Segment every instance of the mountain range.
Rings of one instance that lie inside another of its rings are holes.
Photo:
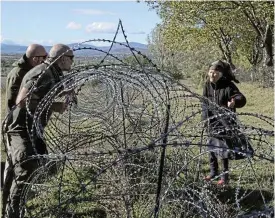
[[[109,50],[110,46],[97,46],[90,44],[81,44],[81,46],[78,46],[77,42],[72,44],[68,44],[69,47],[74,48],[84,48],[85,46],[85,49],[76,50],[75,53],[76,56],[92,56],[103,55],[105,54],[97,50],[101,50],[105,52]],[[24,54],[27,48],[28,47],[24,45],[10,44],[0,43],[1,49],[1,54]],[[114,44],[112,47],[111,54],[127,54],[131,52],[130,48],[124,46],[119,44]],[[136,42],[129,42],[129,46],[139,51],[144,54],[148,53],[147,52],[147,45],[145,44],[140,43]],[[52,46],[44,46],[48,53]],[[125,45],[127,44],[125,43],[121,43]]]

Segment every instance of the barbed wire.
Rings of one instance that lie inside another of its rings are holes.
[[[30,138],[37,136],[43,140],[50,153],[33,155],[24,160],[40,159],[40,167],[33,173],[31,180],[27,182],[20,203],[22,216],[29,217],[188,217],[249,217],[248,208],[253,207],[252,215],[259,214],[263,217],[270,217],[273,197],[273,173],[268,168],[274,165],[273,147],[274,133],[274,119],[261,114],[245,113],[235,113],[210,101],[172,78],[168,72],[163,72],[145,55],[130,46],[120,20],[113,40],[98,39],[88,40],[70,49],[75,52],[83,50],[101,52],[103,57],[96,63],[81,63],[77,65],[56,84],[39,103],[34,113],[28,110],[32,117],[32,127],[29,131]],[[245,156],[240,160],[231,161],[229,171],[232,178],[229,186],[218,188],[202,179],[208,170],[208,153],[219,149]],[[234,138],[251,144],[254,150],[254,154],[246,150],[238,150],[227,147],[212,147],[212,151],[208,149],[208,124],[212,120],[219,122],[227,120],[227,126],[212,129],[211,136],[219,139],[222,131],[227,132],[221,137]],[[119,45],[128,48],[137,63],[132,65],[111,52],[114,45]],[[201,122],[202,102],[206,102],[217,114]],[[67,109],[63,114],[53,113],[50,110],[52,103],[62,101],[67,103]],[[111,44],[107,52],[97,48],[86,46],[89,42],[105,42]],[[41,74],[27,96],[26,107],[30,107],[30,97],[37,87]],[[124,36],[126,43],[116,42],[116,37],[120,30]],[[242,122],[239,117],[249,117],[250,123]],[[149,65],[141,64],[139,57],[146,59]],[[117,63],[107,63],[108,58],[115,59]],[[69,94],[61,96],[67,90],[74,90]],[[33,138],[33,149],[36,150],[35,139]],[[43,128],[45,121],[48,125]],[[260,122],[260,126],[253,125]]]

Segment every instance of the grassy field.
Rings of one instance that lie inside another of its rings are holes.
[[[244,170],[245,166],[242,169],[238,168],[235,169],[234,167],[237,163],[231,163],[231,167],[234,169],[232,175],[231,188],[218,193],[220,195],[219,198],[225,201],[234,201],[236,191],[236,187],[240,184],[239,183],[237,175],[244,172],[244,177],[247,181],[242,181],[242,187],[247,190],[240,190],[241,194],[245,195],[246,192],[254,192],[249,196],[244,203],[244,208],[248,210],[255,209],[261,209],[260,194],[259,189],[263,192],[267,201],[270,201],[273,195],[273,185],[272,185],[274,176],[272,171],[273,167],[273,164],[265,161],[256,161],[252,163],[254,167],[254,172],[251,172],[251,169],[246,171]],[[247,100],[246,106],[236,111],[240,113],[245,113],[262,114],[267,116],[274,117],[274,90],[270,88],[262,88],[255,84],[250,84],[245,83],[237,85],[241,92],[246,96]],[[248,125],[254,126],[261,125],[260,121],[250,116],[240,116],[241,121]],[[1,89],[1,121],[3,120],[5,113],[5,89]],[[253,178],[249,177],[254,173],[259,178],[261,183],[258,187],[254,187]],[[204,162],[201,170],[205,173],[208,173],[208,162]],[[192,88],[192,90],[198,92],[196,93],[201,93],[203,90]],[[51,194],[57,196],[58,190],[53,190]],[[89,180],[88,176],[83,172],[83,178]],[[5,155],[2,151],[1,157],[5,160]],[[76,180],[76,178],[69,177],[68,180]],[[179,187],[181,183],[181,178],[178,179]],[[51,197],[52,196],[48,195],[48,200],[51,201]],[[72,190],[67,190],[69,196]],[[53,200],[52,204],[57,204]],[[173,152],[171,154],[170,154],[173,159]],[[186,181],[182,181],[183,185]],[[38,200],[37,204],[41,204]],[[70,175],[69,172],[66,176]],[[176,151],[174,155],[177,155]]]
[[[269,116],[274,117],[274,89],[272,88],[262,88],[259,84],[255,83],[239,83],[241,84],[237,84],[237,86],[241,92],[245,95],[247,101],[246,105],[242,108],[238,109],[237,112],[247,112],[263,114]],[[193,88],[192,90],[198,93],[202,94],[202,88],[198,89],[199,88]]]
[[[241,84],[237,84],[237,86],[242,93],[243,93],[247,100],[247,101],[246,105],[242,108],[237,109],[237,113],[247,113],[260,114],[274,118],[274,89],[272,88],[262,88],[259,84],[255,83],[254,84],[250,83],[239,83]],[[243,121],[247,124],[255,124],[253,119],[248,120],[246,118],[245,120],[241,120]],[[194,91],[200,94],[202,94],[202,88],[198,89],[199,88],[193,88],[192,91]]]
[[[6,113],[5,104],[6,100],[5,99],[5,89],[1,88],[1,125],[3,121]],[[1,161],[5,160],[5,158],[6,158],[4,153],[3,150],[2,137],[2,133],[1,136]]]
[[[237,110],[238,113],[245,113],[243,112],[266,115],[270,117],[274,117],[274,90],[271,88],[261,88],[257,83],[253,84],[245,83],[240,83],[242,84],[238,84],[238,87],[241,92],[245,95],[247,100],[247,104],[242,108]],[[5,87],[1,87],[1,124],[5,116]],[[242,117],[240,118],[245,124],[256,125],[257,127],[257,120],[253,119],[250,118],[252,117]],[[191,90],[196,92],[200,94],[202,93],[202,89],[195,88],[190,85],[187,86],[192,89]],[[1,156],[4,161],[5,156],[4,152],[1,152]],[[3,151],[3,147],[1,146],[1,151]],[[184,83],[189,83],[186,81],[184,81]],[[1,144],[2,145],[2,141]]]
[[[242,108],[237,111],[240,112],[248,112],[267,115],[268,116],[274,117],[274,89],[272,88],[262,88],[257,84],[251,84],[243,83],[238,86],[240,91],[246,96],[247,100],[247,104]]]

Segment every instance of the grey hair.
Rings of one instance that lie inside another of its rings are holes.
[[[57,44],[55,45],[51,48],[51,49],[49,53],[49,59],[52,59],[53,60],[66,53],[71,50],[69,46],[62,44]]]

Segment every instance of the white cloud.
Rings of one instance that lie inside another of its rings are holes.
[[[26,40],[22,42],[25,44],[30,44],[34,43],[44,45],[50,45],[50,46],[56,43],[55,41],[51,39],[48,40],[42,39],[38,40],[30,40],[26,41]]]
[[[4,44],[8,44],[13,45],[18,44],[18,43],[10,39],[5,38],[4,39],[2,35],[1,37],[1,41],[0,42]]]
[[[94,42],[89,43],[95,46],[109,46],[112,44],[109,42],[96,41],[92,41]]]
[[[135,31],[133,32],[129,32],[129,34],[147,34],[143,31]],[[126,33],[127,33],[127,32],[126,31]]]
[[[81,29],[81,27],[82,25],[73,21],[69,23],[68,23],[66,27],[67,29],[78,30],[76,29]]]
[[[87,40],[88,39],[73,39],[75,40],[70,40],[67,42],[72,43],[81,43]]]
[[[19,39],[15,40],[3,38],[3,36],[0,37],[2,37],[1,39],[1,43],[13,45],[23,45],[27,46],[31,44],[37,44],[46,45],[50,45],[50,46],[57,43],[55,40],[50,39],[44,40],[46,39],[35,40],[37,39],[27,39],[29,40],[23,39]],[[60,43],[59,41],[58,43]]]
[[[92,23],[87,25],[86,27],[86,31],[90,33],[109,33],[107,34],[111,33],[111,34],[115,33],[117,28],[117,24],[109,22],[94,22]]]
[[[3,35],[0,35],[0,43],[7,44],[15,44],[14,41],[11,40],[3,37]]]
[[[116,14],[112,12],[99,10],[89,9],[74,9],[73,11],[79,14],[92,15],[116,15]]]
[[[51,45],[55,44],[55,41],[51,39],[47,40],[41,40],[41,43],[39,44],[46,45]]]

